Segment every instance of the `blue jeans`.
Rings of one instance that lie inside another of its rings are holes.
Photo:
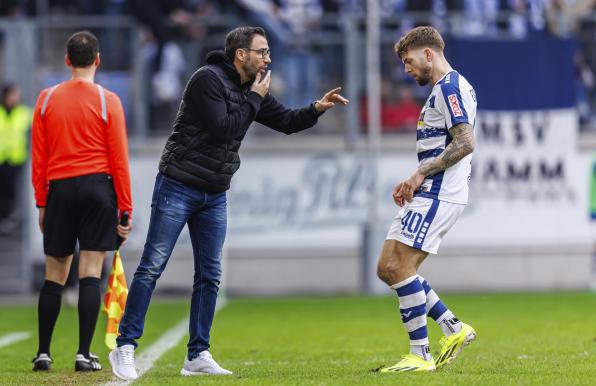
[[[131,283],[124,313],[119,329],[118,346],[130,344],[137,346],[136,340],[142,336],[145,317],[156,282],[164,270],[177,240],[185,224],[188,224],[193,250],[195,268],[189,326],[190,337],[188,345],[188,359],[193,360],[200,352],[209,349],[210,331],[214,315],[221,274],[221,255],[227,227],[227,210],[226,193],[208,193],[171,179],[159,173],[157,176],[152,199],[152,208],[149,229],[141,260]]]

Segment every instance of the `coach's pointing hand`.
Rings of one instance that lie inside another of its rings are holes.
[[[314,103],[314,106],[317,112],[322,112],[330,109],[335,106],[335,103],[339,103],[345,106],[349,103],[349,100],[340,95],[339,92],[341,90],[341,86],[333,89],[328,92],[319,100]]]

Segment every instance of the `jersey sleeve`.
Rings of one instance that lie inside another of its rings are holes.
[[[468,123],[474,125],[476,109],[476,104],[474,90],[470,88],[461,87],[459,80],[459,76],[450,76],[450,81],[442,83],[440,87],[442,96],[441,98],[437,98],[437,107],[444,117],[446,124],[446,128],[449,129],[454,126],[461,123]],[[455,72],[450,75],[456,75]]]
[[[114,186],[117,198],[117,203],[120,213],[128,211],[132,218],[132,202],[131,185],[129,164],[127,134],[124,110],[118,96],[113,93],[106,93],[107,121],[107,134],[108,154],[111,172],[114,182]]]
[[[41,92],[38,98],[34,108],[33,118],[31,132],[31,161],[32,183],[34,190],[35,201],[37,207],[45,207],[48,193],[47,169],[49,154],[47,139],[47,134],[41,114],[42,105],[48,91],[47,89]]]

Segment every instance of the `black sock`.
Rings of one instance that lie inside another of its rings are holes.
[[[39,339],[38,354],[43,353],[50,355],[50,343],[55,324],[60,311],[62,290],[63,286],[55,282],[46,280],[40,292],[38,307],[38,327]]]
[[[101,301],[100,284],[100,278],[86,277],[79,280],[79,296],[78,303],[79,325],[79,345],[78,354],[82,354],[89,359],[89,351],[95,328],[98,316]]]

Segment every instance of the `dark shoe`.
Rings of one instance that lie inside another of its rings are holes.
[[[89,353],[89,357],[87,358],[82,354],[77,354],[75,362],[75,371],[100,371],[102,368],[98,361],[99,357],[92,353]]]
[[[51,366],[52,360],[47,354],[43,353],[42,353],[37,355],[37,356],[33,358],[32,363],[34,363],[33,370],[34,371],[46,371],[50,370]]]

